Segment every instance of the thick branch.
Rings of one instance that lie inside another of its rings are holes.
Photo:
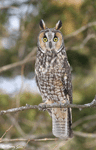
[[[86,108],[96,107],[96,95],[95,97],[91,103],[81,105],[71,104],[67,102],[64,104],[59,104],[55,103],[48,105],[50,104],[47,104],[43,103],[45,104],[35,105],[30,105],[26,104],[26,106],[23,106],[18,108],[14,108],[6,110],[2,110],[0,113],[0,115],[3,115],[9,113],[13,113],[25,110],[33,109],[46,110],[46,108],[70,108],[68,107],[73,108],[77,108],[81,109]]]

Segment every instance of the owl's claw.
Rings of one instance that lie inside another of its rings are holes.
[[[41,110],[45,111],[46,109],[46,104],[45,103],[41,103],[37,106],[39,106],[39,110]]]
[[[66,106],[70,104],[69,100],[66,100],[65,106],[66,104]]]
[[[60,101],[59,103],[61,109],[63,104],[65,106],[66,106],[70,104],[68,100],[67,100],[63,102]]]

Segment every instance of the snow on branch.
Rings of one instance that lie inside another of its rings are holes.
[[[48,105],[50,104],[48,104],[43,103],[42,105],[42,103],[38,105],[32,105],[26,104],[26,106],[22,106],[17,108],[7,109],[9,110],[4,110],[0,111],[0,115],[3,115],[9,113],[13,113],[26,110],[33,109],[46,110],[48,108],[70,108],[68,107],[72,108],[76,108],[80,109],[87,108],[96,107],[96,94],[95,97],[91,103],[84,104],[82,105],[72,104],[68,103],[68,101],[64,104],[59,104],[55,103]]]

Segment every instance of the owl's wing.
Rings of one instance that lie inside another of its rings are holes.
[[[71,72],[69,68],[69,71],[66,73],[66,71],[64,75],[63,79],[64,77],[63,83],[64,93],[67,98],[72,105],[72,85],[71,76]]]
[[[71,69],[69,63],[67,63],[65,67],[66,68],[65,71],[63,79],[63,83],[64,93],[66,97],[72,105],[72,86],[71,73]],[[68,108],[68,115],[69,129],[69,136],[72,137],[72,128],[71,130],[72,122],[72,109],[70,108]]]
[[[63,139],[68,139],[66,138],[72,137],[72,128],[71,130],[72,122],[72,115],[71,108],[52,108],[52,122],[53,130],[52,128],[53,133],[55,136]],[[67,98],[63,100],[67,101],[66,100],[66,99],[69,100],[69,103],[72,103],[72,88],[71,77],[71,73],[70,64],[69,66],[68,61],[64,61],[64,70],[65,70],[63,75],[61,79],[61,83],[59,80],[59,82],[55,81],[55,83],[58,83],[59,87],[60,87],[62,96]],[[63,102],[62,99],[61,102]]]
[[[64,94],[66,96],[70,103],[72,103],[72,80],[71,80],[71,68],[70,65],[67,60],[64,61],[64,68],[65,68],[65,71],[62,78],[62,85],[63,85],[63,89],[64,89]],[[67,58],[66,58],[67,59]]]
[[[37,75],[35,73],[35,77],[36,83],[38,87],[40,92],[41,92],[40,89],[40,88]]]
[[[39,84],[37,75],[35,75],[35,77],[36,83],[38,87],[40,92],[41,92]],[[51,117],[52,115],[52,109],[46,109],[48,112]]]

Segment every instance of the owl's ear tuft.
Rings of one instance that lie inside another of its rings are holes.
[[[45,23],[43,19],[41,19],[39,25],[40,25],[40,29],[44,29],[42,30],[46,29],[46,27]]]
[[[56,24],[55,28],[56,30],[60,30],[62,26],[62,23],[60,19]]]

